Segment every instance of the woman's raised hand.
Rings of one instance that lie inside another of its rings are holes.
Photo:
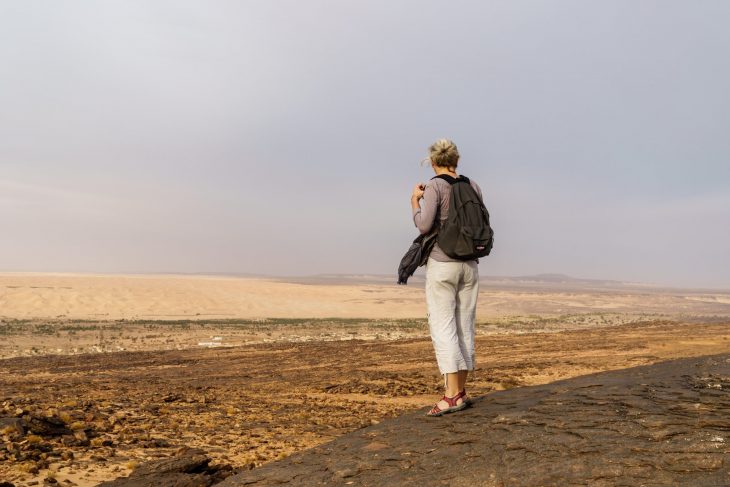
[[[424,184],[418,183],[420,184],[416,184],[413,190],[411,198],[412,199],[418,200],[423,197],[425,186]]]

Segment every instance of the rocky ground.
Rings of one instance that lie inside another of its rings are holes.
[[[265,343],[290,343],[350,340],[395,340],[429,336],[427,320],[423,318],[393,319],[336,318],[316,319],[234,319],[198,320],[185,319],[173,320],[81,320],[37,318],[30,319],[0,318],[0,358],[33,357],[48,355],[79,355],[104,352],[179,350],[195,348],[216,348]],[[508,334],[530,332],[550,332],[610,326],[652,320],[678,319],[676,315],[663,315],[640,313],[581,312],[573,314],[533,315],[512,315],[495,318],[477,323],[477,334]]]
[[[436,399],[442,385],[429,339],[416,338],[392,341],[360,340],[295,343],[264,343],[228,348],[106,353],[66,356],[21,357],[0,361],[0,480],[19,486],[48,484],[88,486],[140,471],[156,459],[175,457],[193,447],[204,453],[206,475],[213,484],[232,473],[255,468],[406,412],[427,407]],[[683,323],[654,321],[607,327],[565,331],[479,336],[477,342],[477,368],[468,389],[476,396],[519,386],[542,384],[595,372],[654,363],[668,359],[725,352],[730,348],[729,323]]]
[[[381,424],[355,431],[326,444],[222,481],[220,487],[287,485],[420,486],[454,485],[511,486],[674,486],[713,487],[730,485],[730,353],[712,356],[663,362],[657,364],[589,375],[543,385],[496,392],[476,399],[471,408],[439,418],[426,418],[422,412],[409,413]]]

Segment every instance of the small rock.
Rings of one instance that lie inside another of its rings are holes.
[[[25,429],[24,424],[22,419],[13,417],[4,417],[0,419],[0,432],[5,431],[13,431],[20,435],[25,435]]]
[[[78,430],[74,431],[73,435],[75,439],[83,443],[84,442],[88,442],[88,438],[84,430]]]
[[[113,481],[104,482],[98,485],[109,487],[138,487],[142,485],[163,485],[188,486],[211,485],[221,481],[232,473],[230,466],[209,466],[209,459],[202,450],[194,449],[187,449],[180,456],[158,460],[141,465],[134,469],[129,477],[119,478]]]
[[[77,442],[76,437],[75,439],[74,435],[66,434],[68,435],[63,435],[60,440],[61,444],[64,446],[72,446],[76,444]]]
[[[68,429],[63,421],[56,417],[31,416],[27,422],[27,429],[33,433],[45,437],[54,437],[71,434],[71,430]]]
[[[345,478],[352,477],[358,474],[360,471],[358,468],[354,467],[347,467],[342,469],[336,470],[332,473],[336,476],[340,478]]]

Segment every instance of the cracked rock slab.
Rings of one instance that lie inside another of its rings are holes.
[[[730,354],[676,360],[645,366],[594,374],[539,386],[511,389],[476,398],[472,408],[438,418],[424,417],[425,409],[349,433],[329,443],[293,455],[285,459],[229,477],[216,487],[287,485],[350,485],[359,486],[392,485],[413,486],[436,485],[524,486],[646,486],[691,485],[696,487],[730,485]]]

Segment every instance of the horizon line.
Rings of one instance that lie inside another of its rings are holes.
[[[296,275],[252,273],[225,271],[198,271],[194,272],[174,271],[147,271],[143,272],[125,271],[32,271],[4,270],[0,269],[0,274],[31,274],[44,275],[57,274],[64,275],[127,276],[190,276],[231,277],[288,280],[300,280],[310,278],[368,278],[389,279],[394,277],[390,274],[340,273],[300,274]],[[545,283],[564,284],[590,284],[615,285],[629,287],[638,287],[656,289],[691,290],[695,291],[730,292],[730,286],[724,287],[698,286],[681,286],[642,281],[577,277],[561,273],[539,273],[535,274],[509,275],[488,275],[480,276],[480,281],[496,281],[500,280],[527,281],[536,281]],[[413,275],[414,279],[424,279],[419,275]]]

